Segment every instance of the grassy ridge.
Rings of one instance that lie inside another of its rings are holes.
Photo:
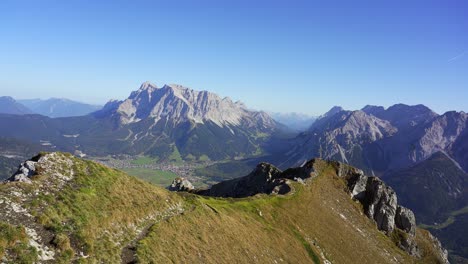
[[[343,180],[337,177],[333,168],[324,166],[321,173],[308,184],[293,183],[294,193],[284,196],[259,195],[241,199],[227,199],[207,197],[186,193],[172,193],[119,171],[111,169],[93,162],[80,160],[64,154],[57,154],[58,160],[53,162],[54,169],[40,167],[41,175],[35,176],[32,184],[13,183],[0,186],[0,196],[8,196],[14,188],[29,195],[22,203],[34,217],[35,221],[29,228],[34,227],[56,253],[54,263],[114,263],[138,261],[142,263],[305,263],[322,263],[328,260],[334,263],[393,263],[395,259],[402,263],[418,262],[397,247],[391,239],[377,230],[374,223],[364,216],[360,204],[353,201],[344,190],[346,186]],[[23,256],[29,259],[35,256],[35,251],[26,246],[27,238],[22,227],[0,223],[0,254],[17,255],[15,263],[20,263]],[[417,231],[423,235],[418,235],[424,256],[420,263],[435,263],[432,249],[424,233]],[[60,178],[55,173],[66,174],[70,168],[74,177],[64,185],[60,185]]]
[[[137,248],[137,255],[141,263],[236,263],[252,263],[257,261],[263,263],[274,263],[284,261],[291,263],[322,263],[326,259],[336,263],[391,263],[394,258],[403,263],[417,262],[400,249],[387,237],[375,228],[375,224],[364,216],[360,205],[352,201],[346,192],[344,182],[336,176],[332,170],[327,171],[317,178],[309,185],[294,184],[295,194],[285,196],[275,196],[259,195],[254,197],[239,199],[221,199],[195,196],[186,194],[182,195],[186,203],[192,204],[192,209],[179,216],[160,223],[152,228],[147,237],[140,241]],[[421,260],[421,263],[435,263],[428,246],[427,257]]]

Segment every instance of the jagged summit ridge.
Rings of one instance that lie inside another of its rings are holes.
[[[128,98],[122,101],[114,101],[107,103],[103,110],[108,112],[108,114],[117,115],[122,124],[128,124],[135,123],[148,118],[153,119],[155,123],[161,120],[170,120],[177,124],[186,121],[190,121],[201,124],[208,122],[212,122],[221,127],[228,126],[239,126],[243,124],[248,124],[260,122],[265,126],[272,126],[275,122],[266,114],[249,110],[240,102],[233,102],[230,98],[226,97],[222,98],[216,94],[206,91],[197,91],[181,85],[175,84],[167,84],[159,88],[156,85],[149,82],[144,82],[137,91],[132,92]]]

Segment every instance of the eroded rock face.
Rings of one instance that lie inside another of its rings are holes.
[[[29,160],[20,164],[20,165],[17,171],[13,176],[6,180],[7,181],[13,182],[14,181],[31,183],[31,177],[35,175],[36,173],[36,164],[37,162],[30,160]]]
[[[448,257],[448,251],[442,247],[442,246],[439,240],[430,233],[429,232],[429,236],[432,241],[432,242],[436,247],[437,251],[438,251],[441,258],[442,258],[442,262],[446,264],[449,264]]]
[[[287,184],[280,180],[281,171],[272,165],[267,163],[260,163],[250,174],[244,177],[238,178],[213,185],[210,189],[206,191],[205,195],[220,197],[243,197],[252,196],[259,193],[265,193],[270,194],[274,191],[284,193],[285,187],[280,187],[276,188],[277,186]]]
[[[177,192],[181,191],[190,192],[194,190],[194,187],[191,182],[184,178],[183,178],[177,177],[179,178],[174,179],[172,183],[168,188],[171,191],[177,191]]]
[[[373,219],[377,224],[378,229],[383,231],[387,234],[389,234],[394,230],[395,222],[395,217],[397,206],[397,197],[395,193],[391,187],[387,186],[379,179],[375,177],[369,177],[367,182],[366,191],[366,195],[364,198],[364,205],[366,213],[368,217]]]
[[[288,169],[283,171],[268,163],[261,163],[247,176],[226,181],[213,185],[211,189],[199,192],[200,194],[205,195],[219,197],[243,197],[252,196],[260,193],[271,194],[278,194],[285,195],[293,190],[290,183],[293,181],[303,183],[307,179],[315,176],[314,159],[301,167]]]
[[[409,254],[418,257],[420,253],[415,240],[416,223],[414,213],[409,209],[398,205],[397,195],[392,188],[386,185],[383,181],[376,177],[371,177],[367,176],[360,170],[345,164],[337,162],[330,162],[335,168],[338,176],[346,180],[349,192],[352,198],[357,200],[363,205],[365,214],[376,223],[377,228],[390,237],[395,231],[399,239],[397,245]],[[401,231],[405,235],[398,235]]]
[[[395,217],[395,225],[400,229],[411,235],[415,235],[416,228],[416,222],[414,213],[409,209],[402,206],[398,206],[397,209]]]

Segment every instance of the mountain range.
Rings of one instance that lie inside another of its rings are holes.
[[[271,112],[269,113],[271,117],[278,122],[283,124],[287,126],[295,131],[300,132],[307,130],[314,122],[317,118],[317,117],[299,113],[293,112],[289,113]]]
[[[101,109],[84,116],[55,118],[27,113],[13,100],[7,99],[9,109],[20,109],[6,114],[0,114],[1,161],[4,165],[3,178],[12,172],[13,164],[25,156],[17,154],[18,146],[31,146],[29,150],[61,150],[84,156],[100,157],[109,155],[126,154],[132,156],[149,156],[161,162],[202,161],[210,160],[219,162],[200,171],[216,181],[237,177],[242,173],[254,168],[256,163],[266,160],[281,169],[303,166],[313,157],[336,161],[361,168],[366,175],[383,179],[398,193],[401,205],[414,211],[418,224],[434,232],[449,248],[452,261],[463,263],[468,257],[467,231],[464,227],[468,205],[467,187],[468,177],[468,113],[454,111],[438,114],[423,105],[411,105],[397,104],[388,108],[368,105],[359,110],[349,111],[337,106],[318,118],[301,133],[296,134],[265,112],[251,110],[242,104],[206,91],[198,91],[179,85],[172,84],[159,87],[146,81],[125,100],[111,100]],[[458,237],[457,243],[453,243],[453,237]]]
[[[0,113],[17,115],[32,114],[34,112],[23,105],[19,103],[11,97],[7,96],[4,96],[0,97]]]
[[[96,105],[92,105],[79,102],[67,99],[59,98],[51,98],[46,100],[38,99],[27,99],[17,100],[19,103],[24,105],[34,113],[50,117],[52,118],[61,117],[83,116],[89,114],[102,108],[102,106]]]
[[[216,160],[240,158],[263,154],[263,147],[275,134],[287,129],[264,112],[249,110],[242,104],[206,91],[197,91],[178,85],[164,85],[161,89],[146,81],[124,101],[110,101],[100,110],[85,116],[52,119],[47,117],[36,115],[15,116],[11,115],[0,115],[1,136],[23,139],[38,143],[46,141],[59,149],[73,153],[77,151],[94,156],[113,154],[148,155],[161,159],[178,160],[184,159],[191,160],[207,159]]]
[[[0,113],[5,114],[24,115],[33,114],[37,114],[53,118],[62,117],[83,116],[89,114],[102,108],[102,106],[93,105],[82,103],[67,99],[55,98],[51,98],[46,100],[38,99],[26,99],[16,100],[8,96],[0,97]]]

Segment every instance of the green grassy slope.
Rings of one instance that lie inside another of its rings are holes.
[[[192,204],[192,209],[185,212],[183,216],[178,216],[153,226],[146,238],[139,241],[137,248],[137,258],[142,263],[274,263],[323,263],[327,260],[333,263],[390,263],[396,260],[405,263],[437,263],[438,259],[432,255],[432,247],[428,242],[427,231],[418,230],[418,242],[425,256],[418,260],[411,257],[396,247],[392,240],[377,230],[374,223],[365,217],[359,204],[352,201],[345,191],[346,187],[342,179],[338,178],[332,168],[328,168],[308,185],[295,184],[295,194],[284,196],[274,196],[262,195],[241,199],[226,199],[202,197],[188,194],[182,195],[187,203]]]
[[[0,185],[0,211],[0,234],[9,233],[8,239],[0,238],[0,255],[12,263],[26,263],[33,258],[48,259],[50,263],[237,263],[323,263],[327,260],[337,263],[408,263],[437,263],[434,252],[425,231],[418,230],[418,241],[423,253],[423,259],[414,259],[398,248],[390,238],[379,232],[372,221],[365,217],[359,204],[353,201],[345,191],[346,187],[344,181],[337,177],[333,168],[324,166],[321,174],[305,185],[294,184],[294,193],[284,196],[270,196],[262,195],[241,199],[223,199],[211,198],[185,193],[173,193],[120,172],[95,163],[74,158],[67,154],[55,153],[40,156],[38,168],[39,175],[34,176],[32,184],[15,182]],[[39,244],[31,248],[25,243],[29,240]]]
[[[41,237],[40,242],[55,251],[54,262],[62,262],[67,263],[74,260],[86,263],[120,263],[123,247],[129,243],[147,226],[173,213],[175,207],[181,199],[176,195],[146,182],[130,176],[120,171],[114,170],[90,161],[86,161],[74,158],[67,154],[54,153],[53,162],[48,162],[40,168],[41,173],[34,178],[33,184],[21,183],[10,183],[0,185],[0,198],[7,202],[0,204],[4,212],[8,210],[9,213],[0,215],[0,223],[13,225],[17,228],[24,226],[34,230]],[[9,208],[12,203],[18,204],[19,214]],[[70,175],[74,177],[69,180],[63,180],[60,175]],[[7,247],[0,251],[0,255],[12,247]],[[26,211],[31,217],[24,217]],[[18,259],[12,259],[13,264]]]

